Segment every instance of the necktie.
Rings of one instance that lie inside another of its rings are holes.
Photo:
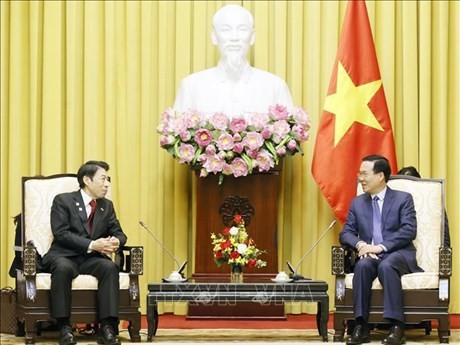
[[[91,233],[92,229],[93,221],[96,209],[96,202],[95,200],[91,200],[89,204],[90,204],[91,208],[91,210],[90,214],[88,218],[88,223],[90,231]]]
[[[378,203],[379,197],[375,196],[372,201],[373,217],[373,245],[377,245],[383,242],[382,231],[381,215],[380,210]]]

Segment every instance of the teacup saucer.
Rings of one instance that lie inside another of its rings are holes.
[[[279,283],[286,283],[291,282],[294,280],[292,279],[279,279],[274,278],[270,279],[274,282]]]
[[[164,282],[173,283],[182,283],[187,281],[188,280],[187,278],[175,279],[164,278],[162,279]]]

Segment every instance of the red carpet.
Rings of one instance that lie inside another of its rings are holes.
[[[316,315],[308,314],[293,315],[289,313],[286,320],[262,320],[258,319],[252,320],[212,319],[189,320],[184,316],[169,314],[164,314],[159,316],[159,329],[210,329],[208,328],[250,329],[316,329]],[[460,329],[460,314],[456,314],[450,316],[450,325],[451,329]],[[147,329],[147,323],[146,316],[143,314],[141,328]],[[333,329],[333,313],[329,316],[328,328]],[[436,329],[436,324],[433,322],[433,328]]]

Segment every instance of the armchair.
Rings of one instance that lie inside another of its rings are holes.
[[[18,334],[25,333],[25,344],[34,344],[36,337],[36,322],[52,320],[50,310],[50,274],[40,272],[40,265],[41,257],[49,250],[53,237],[50,224],[50,211],[53,199],[57,194],[77,190],[79,185],[75,174],[62,174],[45,177],[23,177],[22,182],[22,245],[23,267],[17,271],[16,285],[17,295],[17,302]],[[140,335],[141,317],[139,309],[140,305],[138,276],[143,273],[143,247],[135,246],[125,246],[115,256],[115,260],[120,266],[120,287],[119,318],[129,322],[128,329],[132,342],[140,342]],[[80,275],[72,282],[72,302],[71,323],[98,323],[96,296],[98,285],[97,279],[89,275]]]
[[[407,325],[421,325],[426,328],[428,334],[431,327],[431,320],[437,320],[439,341],[443,343],[448,343],[450,334],[449,323],[449,303],[450,277],[452,273],[452,249],[444,244],[444,205],[445,201],[444,180],[436,179],[421,179],[410,176],[397,175],[390,178],[388,185],[392,189],[405,191],[412,194],[417,214],[417,236],[414,242],[417,252],[417,262],[424,272],[407,274],[402,277],[402,284],[404,295],[404,307],[405,321]],[[334,341],[343,341],[345,331],[354,317],[352,292],[353,264],[357,259],[356,250],[335,245],[332,249],[332,274],[336,276],[335,290]],[[383,298],[382,287],[378,279],[374,280],[369,319],[369,324],[383,324]],[[362,193],[361,185],[358,185],[358,194]]]

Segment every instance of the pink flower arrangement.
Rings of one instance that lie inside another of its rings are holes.
[[[215,113],[208,117],[196,110],[183,113],[176,113],[169,107],[162,115],[161,123],[157,129],[160,134],[160,145],[180,161],[178,163],[199,166],[201,170],[200,176],[204,177],[211,173],[219,176],[219,184],[223,182],[224,175],[232,175],[236,177],[245,176],[255,171],[268,171],[279,163],[280,159],[288,155],[293,155],[299,151],[302,155],[301,143],[309,139],[309,132],[311,124],[306,111],[302,108],[295,108],[290,111],[282,105],[270,106],[267,113],[254,113],[230,119],[223,113]]]

